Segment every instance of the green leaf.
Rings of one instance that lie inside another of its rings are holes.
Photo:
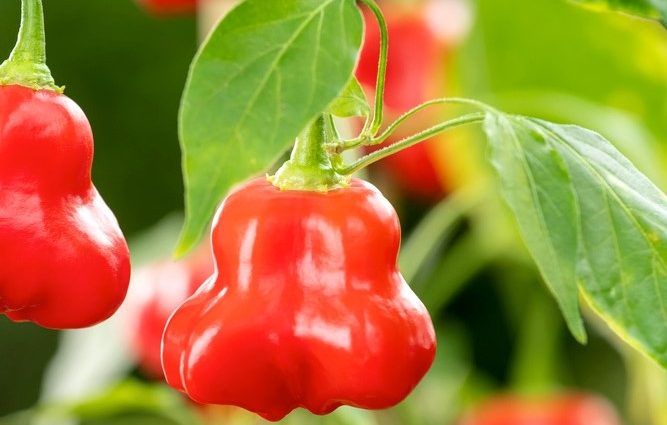
[[[619,336],[663,365],[667,366],[667,269],[667,197],[606,140],[598,134],[576,126],[558,125],[536,119],[490,113],[484,126],[490,139],[492,162],[499,175],[504,196],[518,220],[520,231],[543,276],[558,301],[573,334],[583,342],[585,334],[578,307],[578,295],[582,296]]]
[[[155,384],[148,384],[133,380],[129,380],[120,383],[103,393],[65,408],[68,413],[75,418],[87,420],[109,418],[126,415],[130,413],[136,413],[152,414],[157,417],[168,419],[177,424],[198,424],[198,423],[182,398],[165,385]]]
[[[292,143],[302,129],[328,106],[343,90],[351,77],[361,43],[363,28],[362,18],[354,0],[246,0],[228,14],[205,42],[194,59],[183,95],[180,116],[180,136],[183,153],[183,166],[186,191],[186,220],[178,249],[181,254],[193,247],[203,234],[217,205],[232,186],[267,169]]]
[[[667,1],[663,0],[574,0],[577,2],[597,8],[601,7],[613,10],[620,11],[648,18],[659,19],[667,23]]]
[[[370,113],[370,109],[364,92],[360,84],[356,78],[352,78],[348,83],[341,95],[337,97],[329,107],[329,112],[333,115],[344,118],[351,117],[368,117]]]
[[[29,410],[7,418],[7,424],[38,424],[61,425],[76,423],[84,425],[140,424],[145,425],[197,425],[201,424],[195,409],[183,397],[163,383],[152,384],[133,380],[127,380],[107,389],[103,392],[90,395],[82,400],[72,402],[62,401],[55,401],[38,404]],[[0,424],[5,424],[5,418],[0,418]]]

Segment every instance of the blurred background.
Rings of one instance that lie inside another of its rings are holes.
[[[171,308],[164,293],[193,291],[211,269],[207,248],[175,265],[169,258],[180,228],[183,197],[177,129],[178,100],[199,39],[231,4],[231,0],[202,0],[197,9],[187,3],[153,0],[142,5],[130,0],[45,0],[49,65],[57,82],[86,111],[95,135],[94,182],[121,224],[132,248],[134,273],[127,304],[109,322],[84,331],[54,332],[0,318],[0,425],[247,424],[262,423],[254,416],[235,409],[194,405],[164,385],[154,356],[161,327]],[[619,341],[584,305],[590,339],[586,346],[578,345],[567,331],[557,307],[531,261],[501,200],[484,159],[485,142],[477,129],[449,133],[378,164],[366,176],[382,189],[398,210],[405,233],[400,263],[405,277],[429,309],[439,334],[438,361],[407,401],[388,411],[368,412],[345,408],[322,420],[298,411],[283,421],[289,424],[422,424],[509,425],[515,422],[492,422],[493,418],[528,410],[542,418],[582,416],[584,422],[551,421],[544,424],[667,425],[667,373]],[[594,12],[563,0],[383,0],[391,37],[386,106],[390,118],[425,100],[446,95],[476,98],[504,110],[587,127],[602,133],[663,189],[667,189],[665,145],[667,141],[667,31],[657,24],[618,14]],[[20,1],[0,1],[0,57],[6,57],[14,44],[20,16]],[[368,18],[367,43],[356,75],[371,95],[377,59],[377,29]],[[413,119],[414,131],[445,119],[452,112],[442,108]],[[350,132],[361,125],[353,121],[343,123]]]

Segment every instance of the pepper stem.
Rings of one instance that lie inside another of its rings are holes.
[[[58,91],[63,91],[56,86],[50,71],[46,63],[45,36],[42,0],[22,0],[22,11],[21,22],[17,42],[8,59],[0,65],[0,85],[20,85],[35,89],[48,89]]]
[[[364,128],[364,132],[369,131],[371,136],[376,136],[381,127],[383,120],[384,94],[386,79],[388,57],[389,39],[387,23],[381,10],[375,0],[361,0],[362,3],[366,5],[376,18],[380,31],[380,52],[378,66],[378,71],[376,81],[375,100],[372,121],[366,123],[371,128]]]
[[[330,190],[347,186],[348,178],[339,174],[335,171],[325,147],[336,136],[332,121],[322,114],[312,122],[298,137],[289,160],[285,162],[275,175],[269,178],[272,184],[282,190],[296,190],[326,192]]]

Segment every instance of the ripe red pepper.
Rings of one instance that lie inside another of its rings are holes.
[[[128,248],[115,218],[91,182],[91,168],[93,156],[93,138],[90,126],[82,110],[71,100],[58,91],[45,64],[43,20],[40,0],[24,0],[22,25],[18,43],[9,59],[0,66],[0,259],[0,313],[16,321],[32,321],[44,327],[57,329],[86,327],[102,321],[114,313],[125,297],[130,273],[130,264]]]
[[[400,240],[399,222],[393,207],[371,184],[353,179],[350,186],[325,193],[295,190],[282,191],[263,179],[256,179],[234,190],[218,209],[212,232],[212,243],[217,272],[186,302],[170,318],[164,333],[162,359],[167,382],[200,403],[237,405],[276,422],[295,408],[304,407],[316,414],[327,414],[344,404],[370,409],[382,409],[397,404],[413,389],[432,364],[435,352],[434,330],[427,311],[402,278],[396,264]]]
[[[441,70],[439,65],[446,53],[446,45],[429,27],[422,15],[413,11],[397,10],[385,5],[384,9],[390,40],[387,67],[385,91],[385,103],[389,117],[396,117],[430,98],[433,93],[438,91],[435,86]],[[442,178],[433,157],[431,143],[438,143],[436,138],[401,151],[378,164],[401,189],[425,201],[437,201],[445,195]],[[380,49],[380,32],[372,14],[365,10],[365,38],[356,74],[360,83],[371,90],[375,87]],[[398,141],[401,137],[392,137],[375,150]]]
[[[168,319],[175,309],[196,291],[199,287],[213,272],[213,264],[207,245],[183,261],[164,261],[141,268],[133,274],[127,299],[123,307],[123,316],[128,339],[131,348],[141,369],[150,376],[156,378],[163,378],[163,374],[160,351],[163,332]]]
[[[459,425],[519,425],[523,424],[530,425],[620,425],[621,421],[614,409],[609,403],[598,397],[585,394],[565,394],[560,396],[544,399],[531,400],[510,396],[501,397],[493,400],[483,405],[464,419]]]
[[[151,13],[157,15],[166,15],[185,14],[194,13],[197,9],[199,0],[138,0],[141,5]]]

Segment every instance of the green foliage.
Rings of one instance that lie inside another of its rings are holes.
[[[667,2],[664,0],[574,0],[585,4],[600,7],[605,7],[611,9],[625,12],[648,18],[660,19],[664,22],[667,22]]]
[[[535,119],[490,112],[485,125],[491,144],[492,162],[498,173],[504,195],[516,217],[523,237],[547,283],[557,299],[573,334],[580,340],[585,340],[585,333],[579,312],[578,301],[580,294],[623,339],[667,367],[667,310],[665,304],[667,296],[667,197],[608,142],[598,134],[579,127],[557,125]]]
[[[4,419],[0,422],[3,425],[41,424],[60,425],[79,423],[83,425],[126,425],[130,424],[153,425],[197,425],[201,423],[192,410],[180,395],[161,384],[148,384],[129,380],[116,385],[105,392],[73,404],[51,404],[37,407],[29,411],[23,412]]]
[[[362,116],[367,117],[370,113],[370,108],[361,85],[356,78],[352,78],[348,83],[340,96],[330,105],[328,109],[331,114],[340,117],[353,117]]]
[[[647,25],[645,21],[629,19],[619,14],[604,14],[594,13],[567,1],[539,0],[476,0],[476,29],[462,49],[458,67],[464,96],[482,99],[493,99],[494,106],[507,111],[524,115],[543,116],[543,111],[531,108],[530,99],[540,100],[542,94],[571,96],[628,113],[654,134],[664,138],[667,133],[667,71],[667,32],[657,25]],[[614,123],[602,126],[590,119],[587,113],[579,110],[577,123],[603,132],[613,128]],[[554,99],[551,108],[565,111],[571,106]],[[522,107],[517,111],[514,102],[518,97],[522,97]],[[572,122],[571,118],[560,115],[556,119]],[[567,22],[567,30],[562,29]]]
[[[289,147],[300,132],[342,92],[351,76],[361,42],[363,25],[360,12],[354,0],[279,0],[268,2],[264,0],[247,0],[231,11],[213,32],[195,57],[183,96],[180,117],[180,136],[183,152],[183,165],[186,188],[186,221],[179,247],[181,254],[193,247],[202,235],[217,205],[231,186],[263,171]]]
[[[176,393],[161,385],[146,384],[135,381],[126,381],[112,388],[107,392],[83,401],[68,408],[68,413],[76,418],[89,420],[107,418],[125,414],[130,411],[146,415],[150,414],[168,419],[177,424],[194,424],[198,423],[187,407],[183,399]]]

